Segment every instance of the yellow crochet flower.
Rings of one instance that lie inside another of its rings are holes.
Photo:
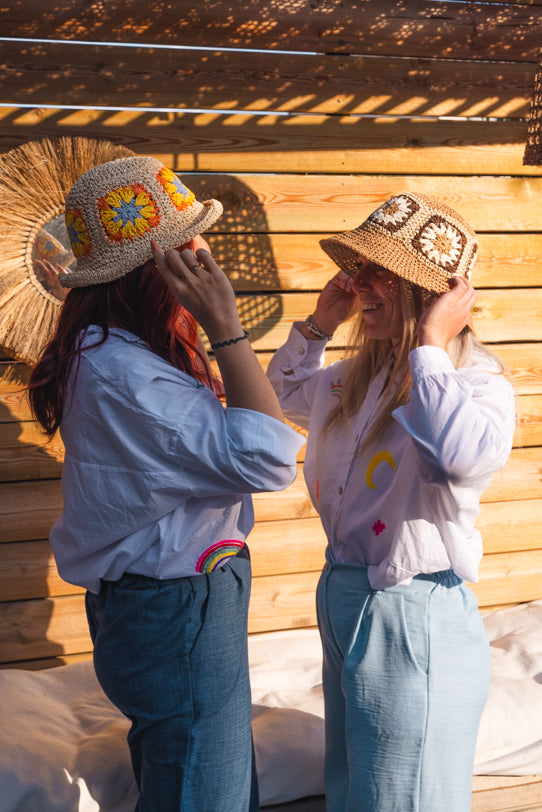
[[[74,256],[77,258],[89,255],[91,252],[91,245],[90,236],[81,212],[79,209],[68,209],[66,212],[65,221],[68,234]]]
[[[97,201],[99,216],[108,238],[114,242],[121,242],[139,237],[158,225],[160,218],[157,204],[142,184],[134,183],[129,186],[123,187],[113,190]]]
[[[190,207],[195,199],[194,193],[185,186],[175,174],[174,172],[166,167],[162,167],[158,172],[156,178],[171,199],[174,205],[179,211]]]

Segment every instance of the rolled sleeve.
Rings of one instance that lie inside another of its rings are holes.
[[[444,476],[456,482],[489,476],[504,465],[510,453],[515,425],[515,401],[512,387],[502,374],[477,367],[456,370],[446,352],[440,348],[425,346],[413,350],[409,357],[412,376],[412,385],[409,403],[393,412],[393,416],[410,434],[433,476],[437,479]]]

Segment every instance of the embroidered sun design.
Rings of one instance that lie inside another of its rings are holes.
[[[158,225],[161,218],[157,205],[151,195],[143,185],[138,183],[134,183],[113,190],[97,201],[98,214],[107,236],[111,242],[121,242],[139,237]]]
[[[174,205],[179,211],[190,207],[195,199],[194,193],[185,186],[172,170],[163,166],[157,174],[157,179],[171,199]]]
[[[82,214],[79,209],[66,209],[65,222],[69,239],[74,256],[78,258],[86,256],[91,253],[91,245],[90,236]]]
[[[372,530],[377,536],[381,533],[386,529],[386,524],[381,521],[382,520],[377,520],[372,526]]]
[[[465,248],[467,240],[463,233],[456,227],[441,217],[432,216],[420,230],[412,243],[415,249],[419,251],[436,264],[446,271],[453,272],[457,269]]]
[[[391,199],[385,203],[371,215],[370,219],[384,228],[388,231],[393,232],[402,227],[419,208],[419,204],[414,200],[406,195],[400,195]]]
[[[343,393],[343,385],[340,379],[336,381],[331,380],[330,385],[330,389],[331,395],[342,399]]]

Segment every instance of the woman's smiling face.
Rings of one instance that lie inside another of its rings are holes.
[[[394,344],[401,340],[403,333],[403,317],[401,305],[401,295],[399,278],[393,273],[389,271],[360,255],[358,263],[358,272],[353,281],[352,289],[358,296],[361,306],[366,337],[379,340],[391,340]]]

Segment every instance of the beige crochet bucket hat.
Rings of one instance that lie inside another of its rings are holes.
[[[421,194],[409,192],[401,192],[388,200],[377,209],[357,228],[319,241],[321,247],[341,269],[354,279],[359,270],[359,254],[426,290],[440,293],[449,290],[448,281],[453,275],[469,278],[477,255],[477,239],[475,231],[457,212],[441,202]]]
[[[61,285],[69,288],[82,287],[109,282],[121,277],[152,258],[151,240],[158,242],[164,250],[178,247],[207,230],[222,215],[223,207],[219,201],[211,199],[201,203],[176,174],[158,160],[148,156],[135,156],[115,160],[95,166],[83,174],[70,190],[66,198],[65,213],[66,227],[76,262],[73,272],[60,276]]]

